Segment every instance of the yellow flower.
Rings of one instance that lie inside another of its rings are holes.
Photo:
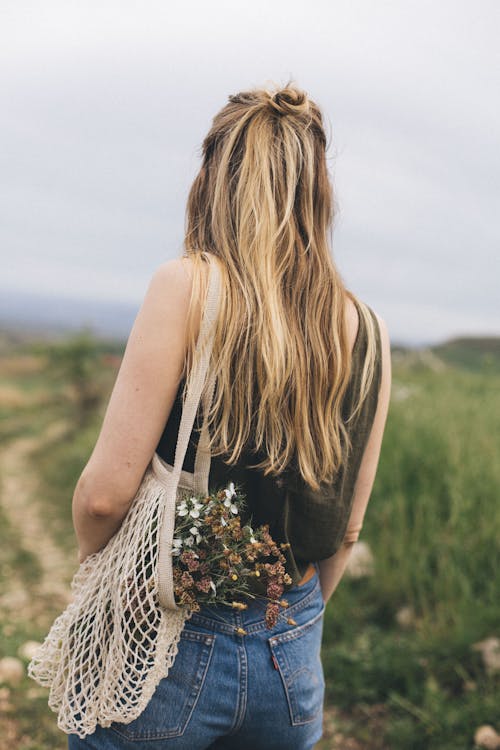
[[[234,573],[231,575],[231,579],[234,581],[238,580],[238,576]]]

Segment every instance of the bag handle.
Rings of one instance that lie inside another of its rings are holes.
[[[209,260],[209,279],[204,311],[196,346],[197,366],[185,399],[178,431],[172,479],[176,484],[179,480],[187,449],[203,390],[205,385],[207,392],[205,403],[203,424],[201,434],[196,453],[195,470],[195,484],[204,480],[199,476],[200,468],[206,465],[206,453],[203,449],[201,436],[206,436],[207,410],[206,406],[211,404],[215,382],[214,372],[207,375],[212,350],[215,327],[219,305],[221,281],[217,261],[211,258],[211,253],[203,253]],[[197,491],[204,492],[203,487]]]
[[[160,527],[158,543],[158,596],[161,606],[170,610],[179,610],[174,597],[171,549],[175,523],[175,510],[177,499],[177,490],[190,436],[204,387],[207,386],[207,398],[212,399],[214,383],[214,372],[208,372],[219,305],[221,282],[217,261],[208,253],[204,252],[209,264],[208,286],[204,309],[195,351],[197,365],[188,388],[179,426],[175,453],[174,466],[169,480]],[[208,491],[208,473],[210,465],[210,454],[204,449],[207,430],[206,411],[204,410],[203,427],[196,454],[194,480],[195,490]]]

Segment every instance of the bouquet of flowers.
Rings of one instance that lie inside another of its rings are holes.
[[[232,481],[227,487],[207,496],[186,494],[176,507],[175,523],[172,553],[173,559],[174,595],[179,606],[185,606],[194,611],[199,611],[201,604],[225,605],[240,610],[246,609],[248,605],[242,598],[248,597],[264,599],[267,603],[265,617],[267,629],[273,628],[288,603],[282,596],[285,586],[291,584],[292,580],[285,569],[285,557],[283,552],[290,544],[276,544],[269,533],[268,524],[253,529],[249,524],[241,526],[240,512],[245,504],[244,496]],[[251,590],[251,582],[257,578],[264,586],[267,596],[257,594]],[[288,624],[296,624],[292,618],[287,618]]]

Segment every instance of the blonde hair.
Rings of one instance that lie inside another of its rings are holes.
[[[305,483],[317,491],[321,482],[332,482],[344,459],[349,442],[341,406],[350,378],[351,356],[345,317],[346,296],[355,297],[345,288],[331,257],[328,239],[334,216],[334,199],[326,165],[326,140],[320,109],[307,95],[290,82],[273,90],[258,88],[234,94],[216,116],[202,146],[203,163],[188,196],[183,257],[192,258],[193,282],[188,328],[190,335],[184,375],[191,373],[194,359],[194,311],[206,291],[205,252],[218,258],[224,290],[215,336],[212,363],[217,379],[209,416],[211,455],[224,455],[226,464],[235,464],[244,448],[262,452],[264,459],[250,466],[261,468],[265,474],[278,475],[294,462]],[[371,344],[365,361],[361,391],[354,413],[359,409],[373,377],[374,348]],[[373,320],[363,304],[357,301],[366,325],[373,328]]]

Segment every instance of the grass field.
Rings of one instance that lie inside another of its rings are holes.
[[[355,578],[346,574],[326,608],[322,653],[327,687],[324,737],[317,750],[472,750],[476,728],[489,723],[500,733],[500,674],[474,645],[488,638],[500,638],[500,458],[500,365],[498,339],[475,344],[466,340],[426,352],[394,351],[392,400],[378,475],[360,539],[369,545],[374,558],[374,574]],[[93,447],[118,364],[117,347],[95,346],[90,340],[70,349],[69,359],[80,356],[80,367],[71,369],[64,357],[58,359],[27,342],[0,341],[0,560],[2,587],[0,594],[0,655],[28,661],[21,648],[27,641],[40,640],[67,600],[70,578],[76,566],[70,507],[74,484]],[[0,750],[62,750],[67,744],[47,706],[47,692],[21,674],[16,680],[0,685]],[[81,404],[87,404],[91,419],[82,419]],[[44,368],[58,360],[60,367]]]

